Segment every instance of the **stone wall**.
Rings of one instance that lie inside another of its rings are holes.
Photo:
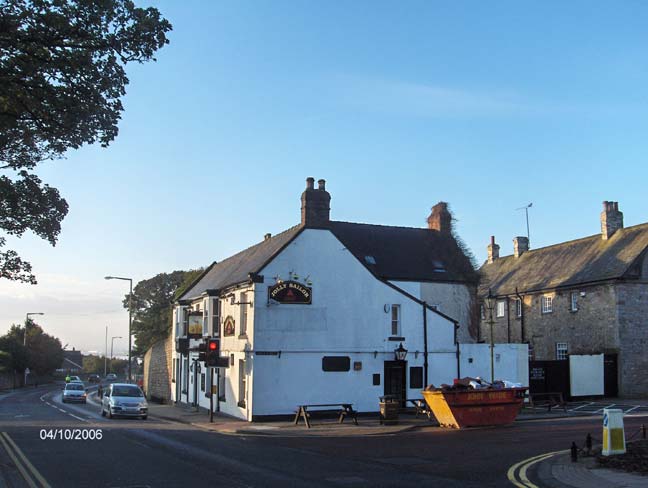
[[[157,342],[147,351],[144,357],[144,388],[146,395],[149,400],[165,403],[171,403],[171,383],[172,363],[173,337],[169,336],[168,338]]]
[[[619,394],[628,397],[639,396],[648,397],[648,283],[624,283],[617,286],[618,299],[617,303],[619,320],[619,333],[621,349],[619,356],[619,367],[620,375]]]
[[[493,311],[494,319],[493,334],[495,343],[505,343],[509,341],[509,327],[510,329],[510,342],[529,342],[533,350],[533,358],[537,360],[556,360],[556,342],[568,342],[568,352],[572,354],[617,353],[620,347],[617,323],[616,293],[613,284],[604,284],[575,289],[523,295],[524,333],[524,341],[522,337],[522,320],[516,316],[515,300],[509,296],[504,317],[495,317],[497,310]],[[488,310],[485,310],[485,319],[481,319],[480,339],[486,342],[490,341],[488,318]],[[542,313],[541,300],[544,295],[552,296],[553,300],[551,313]],[[578,311],[570,311],[571,292],[578,292]]]

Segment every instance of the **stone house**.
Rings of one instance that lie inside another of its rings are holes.
[[[394,394],[404,398],[418,398],[425,383],[449,382],[460,373],[459,342],[475,342],[471,335],[471,310],[476,308],[476,271],[452,234],[452,219],[445,203],[435,204],[425,229],[334,221],[330,217],[330,195],[321,179],[316,187],[310,177],[301,198],[301,223],[275,235],[266,234],[262,241],[211,266],[184,292],[173,309],[172,400],[208,408],[213,400],[217,411],[250,421],[293,412],[297,404],[349,401],[360,411],[377,411],[379,395]],[[227,360],[227,367],[209,367],[200,358],[200,348],[210,337],[219,337],[221,357]],[[404,360],[394,353],[403,348],[408,351]]]
[[[488,342],[490,338],[490,311],[485,305],[490,293],[492,306],[493,334],[496,342],[528,342],[530,360],[562,360],[573,354],[604,354],[605,396],[648,396],[648,355],[646,351],[648,338],[648,223],[623,228],[623,215],[618,208],[618,203],[605,201],[600,215],[601,233],[587,237],[532,250],[526,237],[516,237],[513,241],[513,255],[501,257],[493,236],[488,247],[488,259],[481,269],[479,296],[482,303],[479,339]]]

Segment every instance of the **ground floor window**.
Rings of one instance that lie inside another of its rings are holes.
[[[245,398],[246,381],[245,372],[245,360],[239,360],[239,366],[238,370],[239,376],[239,391],[238,398],[239,396],[238,406],[244,408],[246,407]]]
[[[189,366],[189,360],[185,358],[183,367],[184,373],[181,375],[182,379],[182,393],[187,393],[188,386]]]
[[[568,359],[568,343],[561,342],[557,342],[556,345],[556,360],[564,360]]]
[[[225,386],[226,374],[226,368],[220,368],[217,370],[218,374],[218,393],[219,401],[224,402],[226,401],[226,390]]]

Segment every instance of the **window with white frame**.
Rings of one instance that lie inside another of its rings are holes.
[[[570,311],[574,312],[578,311],[578,292],[571,292],[570,297]]]
[[[522,302],[520,298],[516,298],[515,301],[515,315],[518,319],[519,318],[522,316]]]
[[[220,367],[218,377],[218,397],[220,402],[226,402],[226,369]]]
[[[208,336],[209,334],[209,324],[208,299],[204,299],[202,305],[203,320],[202,327],[202,335],[204,336]]]
[[[240,335],[246,335],[247,331],[247,325],[248,307],[247,292],[241,292],[239,301],[240,305],[240,319],[239,323],[240,329]]]
[[[482,320],[486,320],[485,307],[483,303],[481,304],[480,305],[480,316]]]
[[[564,360],[568,359],[568,343],[562,342],[557,342],[556,345],[556,360]]]
[[[391,304],[391,336],[401,336],[401,309],[399,304]]]
[[[553,297],[551,296],[546,296],[546,295],[542,297],[541,302],[541,309],[543,314],[548,313],[552,313],[553,309]]]
[[[216,337],[220,336],[220,302],[218,298],[212,298],[211,301],[210,313],[211,315],[211,330],[212,336]]]
[[[245,360],[239,360],[238,375],[239,373],[239,389],[238,396],[239,400],[237,404],[240,408],[245,408],[246,404],[245,397],[246,387],[245,364]]]
[[[498,301],[496,307],[496,317],[504,317],[505,315],[505,301]]]

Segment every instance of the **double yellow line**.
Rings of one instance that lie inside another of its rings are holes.
[[[519,488],[539,488],[536,484],[532,483],[528,478],[527,472],[530,467],[535,464],[551,457],[557,454],[568,452],[569,451],[556,451],[554,452],[546,453],[529,458],[519,462],[510,467],[507,473],[507,476],[510,482]]]
[[[42,476],[6,432],[0,432],[0,442],[30,488],[52,488],[49,484]]]

